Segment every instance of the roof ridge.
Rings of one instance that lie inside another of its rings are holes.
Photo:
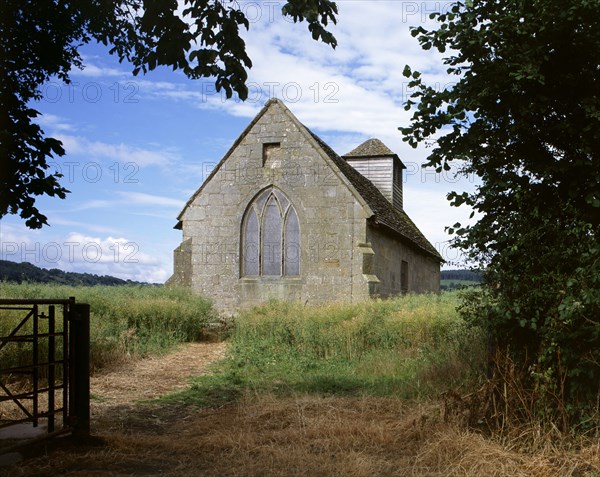
[[[395,153],[378,138],[372,138],[365,141],[347,154],[343,155],[343,157],[368,157],[389,156],[393,156],[397,157],[397,154]]]
[[[444,261],[440,254],[427,239],[405,212],[397,209],[386,199],[378,188],[367,178],[353,168],[316,134],[303,124],[302,124],[339,169],[346,177],[374,212],[374,220],[392,231],[408,240],[414,245],[431,256],[439,260]]]
[[[252,128],[266,112],[272,104],[280,104],[286,107],[281,101],[276,98],[270,98],[247,126],[243,130],[211,172],[192,196],[188,200],[183,208],[177,217],[178,222],[175,228],[180,228],[183,216],[187,209],[210,181],[217,173],[218,171]]]

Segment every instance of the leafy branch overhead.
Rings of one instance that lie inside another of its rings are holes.
[[[600,2],[587,0],[474,0],[465,4],[457,1],[447,12],[431,14],[437,28],[414,27],[411,32],[425,50],[435,49],[443,54],[447,71],[457,82],[442,92],[427,84],[422,75],[408,66],[403,71],[414,91],[405,107],[414,111],[410,125],[401,129],[409,145],[435,140],[427,164],[441,170],[452,161],[461,160],[464,174],[475,174],[481,179],[474,193],[453,192],[448,195],[452,205],[468,204],[479,214],[474,225],[454,224],[448,231],[458,234],[454,242],[487,268],[485,285],[480,307],[468,306],[474,319],[522,360],[540,372],[531,376],[545,398],[561,394],[566,410],[562,417],[584,420],[589,404],[598,396],[600,379],[600,292],[600,99]],[[540,405],[557,405],[542,399]]]
[[[470,9],[456,4],[449,13],[431,15],[441,24],[437,30],[429,32],[422,27],[411,29],[422,47],[451,52],[444,60],[448,72],[459,79],[453,88],[440,92],[425,84],[422,77],[407,67],[404,72],[416,90],[408,106],[417,105],[411,126],[402,130],[411,146],[439,132],[438,145],[429,156],[429,165],[441,166],[457,158],[470,160],[472,172],[511,187],[528,187],[548,198],[556,194],[566,200],[574,201],[592,220],[600,206],[600,188],[597,175],[588,172],[598,172],[598,146],[600,142],[599,61],[596,48],[600,42],[600,33],[591,19],[597,18],[599,7],[597,2],[580,1],[566,9],[563,2],[525,2],[511,1],[496,2],[478,1]]]
[[[70,69],[84,66],[78,49],[93,40],[111,46],[110,52],[133,66],[133,74],[145,73],[163,65],[181,71],[190,79],[213,78],[218,92],[223,90],[229,98],[235,92],[242,100],[247,98],[247,71],[252,65],[241,33],[250,29],[250,22],[235,0],[184,0],[181,14],[178,0],[120,0],[112,2],[99,2],[95,0],[39,0],[32,2],[17,0],[4,0],[0,5],[1,38],[3,46],[0,56],[0,195],[0,216],[19,213],[29,227],[40,228],[48,221],[35,205],[35,197],[42,195],[64,197],[68,191],[59,184],[60,174],[48,171],[48,159],[66,154],[60,142],[48,137],[34,121],[39,114],[31,103],[41,99],[40,87],[52,77],[57,77],[68,84]],[[331,23],[336,23],[337,5],[329,0],[289,0],[282,6],[282,15],[288,16],[296,22],[307,22],[312,38],[336,47],[337,39],[325,28]]]

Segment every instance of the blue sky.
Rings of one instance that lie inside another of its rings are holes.
[[[425,146],[414,150],[405,144],[397,127],[407,125],[411,114],[401,107],[409,92],[402,70],[406,64],[422,72],[427,83],[442,88],[451,83],[438,53],[421,51],[417,41],[410,36],[408,27],[430,22],[427,17],[432,10],[449,8],[450,3],[376,0],[339,0],[339,24],[331,28],[340,43],[335,50],[311,39],[305,24],[295,25],[279,15],[282,3],[275,0],[239,2],[252,23],[244,38],[254,66],[249,73],[249,99],[244,103],[217,93],[210,79],[189,81],[180,73],[165,69],[134,77],[128,64],[121,64],[100,45],[89,45],[82,49],[86,69],[72,71],[72,85],[65,85],[55,78],[42,87],[43,98],[35,107],[44,115],[38,118],[47,135],[61,139],[68,153],[50,166],[64,173],[62,184],[71,191],[66,200],[40,197],[37,203],[51,225],[32,232],[16,215],[0,220],[0,259],[27,261],[48,268],[113,275],[121,278],[161,283],[172,273],[172,251],[181,241],[181,232],[173,229],[179,211],[264,103],[273,95],[284,101],[299,120],[318,134],[341,155],[372,137],[378,137],[400,156],[406,166],[404,188],[405,211],[449,262],[460,260],[459,252],[449,249],[444,227],[459,221],[466,222],[470,210],[451,208],[445,197],[449,190],[472,190],[475,178],[456,179],[452,170],[441,175],[419,168],[427,154]]]

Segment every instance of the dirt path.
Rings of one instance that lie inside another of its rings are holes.
[[[189,343],[180,346],[177,350],[166,355],[131,362],[117,368],[97,374],[90,379],[92,432],[97,435],[105,436],[126,428],[159,432],[167,421],[175,421],[186,416],[180,414],[180,406],[160,404],[140,404],[189,387],[191,378],[209,373],[212,365],[224,358],[227,350],[227,343]]]
[[[178,350],[164,356],[154,357],[129,363],[112,370],[99,373],[91,378],[90,384],[92,397],[92,414],[105,411],[115,406],[133,403],[137,401],[154,399],[166,394],[188,387],[190,377],[206,374],[210,366],[224,357],[228,346],[224,343],[189,343],[181,346]]]
[[[174,351],[165,355],[127,362],[108,370],[98,372],[90,378],[90,394],[91,429],[95,444],[74,447],[68,439],[66,445],[59,439],[48,441],[48,449],[52,455],[27,460],[14,468],[0,467],[0,477],[21,475],[26,476],[93,476],[164,475],[162,464],[158,469],[147,464],[147,455],[139,452],[126,458],[116,449],[122,446],[132,448],[128,441],[139,443],[147,442],[145,437],[176,433],[177,424],[183,424],[196,409],[187,409],[183,406],[151,403],[147,402],[189,387],[191,378],[209,373],[211,366],[225,357],[229,345],[222,343],[189,343],[181,345]],[[116,470],[110,470],[111,465],[117,465]]]

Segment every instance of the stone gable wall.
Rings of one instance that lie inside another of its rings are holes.
[[[189,264],[186,272],[175,270],[173,281],[177,283],[177,275],[189,280],[193,290],[212,298],[220,310],[227,312],[273,298],[313,303],[333,301],[361,301],[369,296],[368,279],[363,275],[361,253],[359,244],[366,242],[365,210],[342,180],[340,172],[333,169],[278,104],[273,104],[258,120],[220,168],[186,210],[182,219],[183,241],[187,246],[175,251],[175,264]],[[240,277],[240,235],[242,219],[247,206],[258,193],[271,185],[280,189],[291,201],[299,217],[301,244],[301,269],[299,277]],[[280,143],[280,153],[267,159],[267,167],[263,166],[263,147],[265,143]],[[191,259],[176,258],[178,253],[191,253]]]

